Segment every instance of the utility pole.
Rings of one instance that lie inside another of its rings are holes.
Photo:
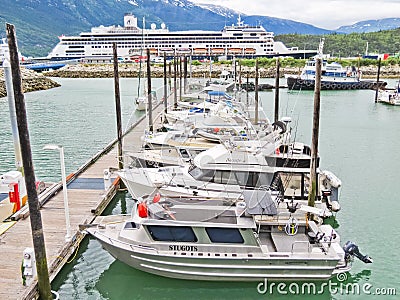
[[[121,110],[120,95],[119,80],[118,67],[117,46],[115,42],[113,44],[113,55],[114,77],[114,84],[115,102],[116,108],[117,128],[118,150],[118,165],[119,169],[123,169],[123,163],[122,142],[122,131]]]
[[[318,147],[319,131],[320,109],[320,102],[321,80],[321,67],[322,63],[321,58],[316,58],[316,71],[314,95],[314,104],[313,123],[312,136],[311,155],[310,178],[310,183],[308,199],[308,206],[315,206],[315,203],[318,186],[317,185],[317,171],[316,173],[318,158]]]
[[[49,300],[53,298],[52,296],[47,263],[42,221],[39,206],[38,195],[36,189],[36,179],[34,171],[27,119],[24,95],[22,89],[22,79],[19,65],[19,61],[16,37],[14,25],[6,23],[6,27],[10,58],[15,104],[16,113],[22,158],[23,162],[24,174],[29,206],[30,220],[32,232],[32,236],[35,255],[38,278],[38,287],[40,300]]]

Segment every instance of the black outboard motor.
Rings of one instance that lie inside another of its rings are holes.
[[[354,256],[356,257],[365,263],[372,263],[373,261],[373,259],[367,255],[362,255],[359,250],[358,246],[354,243],[350,241],[347,241],[345,245],[344,244],[343,249],[345,252],[345,257],[346,261],[348,261]]]

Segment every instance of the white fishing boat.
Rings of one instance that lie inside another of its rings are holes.
[[[316,58],[322,59],[321,76],[321,90],[339,90],[372,89],[377,85],[376,81],[370,80],[363,80],[362,77],[361,71],[354,66],[344,68],[339,62],[329,62],[324,58],[323,51],[324,39],[322,39],[319,47],[318,54],[315,58],[308,60],[300,75],[293,75],[285,74],[288,88],[292,90],[314,90],[316,74]],[[382,81],[378,83],[382,88],[387,83]]]
[[[397,84],[397,87],[393,89],[379,89],[378,94],[378,102],[387,103],[385,104],[396,105],[394,106],[400,105],[400,80]]]
[[[300,143],[296,143],[289,145],[282,145],[281,141],[272,142],[268,141],[231,141],[215,146],[196,155],[190,162],[180,166],[169,166],[157,168],[128,167],[117,172],[133,197],[138,198],[160,191],[163,195],[172,196],[187,196],[216,197],[236,200],[242,198],[243,190],[265,189],[275,191],[284,199],[307,200],[310,187],[309,174],[310,170],[311,152],[310,148]],[[326,207],[328,211],[340,211],[339,194],[341,182],[334,174],[328,171],[324,171],[317,169],[317,197],[321,207]],[[162,156],[158,158],[160,162],[165,163]],[[137,156],[138,160],[144,157]],[[329,217],[328,212],[324,217]]]
[[[339,233],[329,225],[319,224],[305,218],[305,210],[301,207],[295,210],[281,204],[267,191],[245,193],[243,202],[231,203],[218,199],[180,198],[162,197],[158,194],[145,200],[141,199],[136,203],[130,215],[104,216],[96,218],[96,224],[83,226],[87,232],[100,241],[104,249],[117,259],[139,270],[162,276],[190,280],[235,281],[261,281],[265,279],[282,280],[327,280],[335,274],[350,271],[353,256],[360,258],[364,263],[371,263],[372,259],[367,255],[362,255],[354,243],[348,241],[342,249]]]

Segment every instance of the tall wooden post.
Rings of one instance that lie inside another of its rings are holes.
[[[25,184],[28,198],[33,243],[35,255],[38,280],[39,295],[40,299],[48,300],[52,299],[51,289],[48,270],[45,245],[41,215],[39,207],[38,195],[36,189],[36,180],[32,158],[32,154],[31,149],[24,96],[22,89],[22,79],[19,65],[19,61],[16,37],[14,25],[6,23],[6,27],[10,58],[14,95],[16,114],[22,159],[23,163]]]
[[[242,72],[242,66],[240,58],[238,62],[239,66],[239,90],[241,90],[242,78],[241,74]]]
[[[174,109],[178,108],[177,107],[177,59],[175,54],[174,56]]]
[[[172,71],[171,60],[168,65],[168,77],[169,91],[171,95],[172,92]]]
[[[258,70],[258,58],[256,58],[255,65],[255,119],[254,123],[257,124],[258,124],[258,111],[259,101],[258,84],[258,75],[259,77]]]
[[[379,58],[378,61],[378,68],[377,77],[376,88],[375,99],[375,103],[377,103],[378,99],[378,93],[380,85],[379,83],[380,75],[381,62],[381,58]]]
[[[321,80],[321,68],[322,62],[321,58],[316,58],[316,73],[314,95],[314,104],[313,123],[312,136],[311,155],[310,178],[310,183],[308,199],[308,206],[315,206],[315,202],[318,188],[317,183],[317,175],[316,168],[317,170],[318,148],[319,130],[320,108],[320,102]]]
[[[246,87],[247,85],[246,100],[246,104],[248,107],[249,103],[249,71],[247,71],[247,78],[246,85],[247,83]]]
[[[279,80],[280,66],[280,62],[278,57],[276,60],[276,66],[275,85],[275,107],[274,120],[276,123],[279,119]]]
[[[183,85],[183,81],[182,74],[183,76],[182,67],[182,56],[179,56],[179,100],[182,101],[182,93]]]
[[[237,63],[234,55],[233,59],[234,71],[234,90],[236,93],[237,89]]]
[[[187,84],[188,70],[187,66],[188,60],[187,62],[187,57],[185,54],[183,58],[184,60],[184,75],[183,73],[184,79],[184,94],[188,93],[187,92],[187,87],[188,89]]]
[[[150,54],[150,50],[151,49],[147,48],[147,82],[148,84],[147,89],[148,93],[147,97],[148,107],[148,121],[149,131],[153,131],[153,127],[152,110],[152,94],[151,75],[151,69]]]
[[[163,67],[164,75],[163,73],[164,79],[164,114],[167,114],[168,101],[167,84],[167,67],[166,52],[164,52],[164,63]],[[166,122],[166,118],[164,115],[164,123]]]
[[[119,169],[123,169],[123,163],[122,142],[122,128],[121,113],[120,94],[119,81],[118,66],[117,47],[116,43],[113,43],[113,55],[114,77],[114,88],[115,98],[116,112],[117,128],[118,150],[118,165]]]

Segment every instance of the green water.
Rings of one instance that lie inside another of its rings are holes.
[[[368,290],[374,294],[377,288],[395,288],[400,294],[398,246],[400,242],[398,221],[400,208],[397,186],[400,154],[400,108],[374,103],[374,90],[354,91],[323,91],[321,97],[320,152],[322,169],[332,170],[342,181],[341,198],[342,210],[337,214],[338,230],[343,243],[349,240],[356,242],[363,254],[367,253],[374,259],[374,263],[368,265],[356,260],[346,282],[357,283],[361,288],[369,283],[372,287]],[[59,164],[56,154],[45,153],[42,148],[45,143],[61,143],[66,149],[66,166],[69,171],[73,171],[104,146],[115,136],[115,114],[112,79],[58,79],[62,84],[62,88],[26,94],[36,174],[47,180],[60,180]],[[169,279],[141,272],[116,261],[94,240],[86,238],[73,262],[67,265],[53,283],[53,288],[59,292],[62,299],[281,299],[362,299],[395,299],[397,296],[367,295],[361,291],[360,295],[346,294],[344,290],[331,293],[327,289],[323,294],[315,295],[305,294],[295,295],[286,289],[287,295],[282,295],[275,289],[272,293],[261,294],[257,292],[257,283],[201,282]],[[293,135],[299,141],[310,144],[313,102],[313,92],[291,92],[281,90],[280,116],[292,116]],[[3,172],[13,167],[13,158],[6,98],[0,98],[0,111],[0,171]],[[121,87],[124,127],[128,122],[136,89],[129,80],[122,80]],[[129,195],[122,193],[115,198],[107,213],[129,212],[133,202]],[[273,116],[274,92],[261,92],[260,97],[268,115]],[[389,85],[394,86],[394,81],[389,81]]]

